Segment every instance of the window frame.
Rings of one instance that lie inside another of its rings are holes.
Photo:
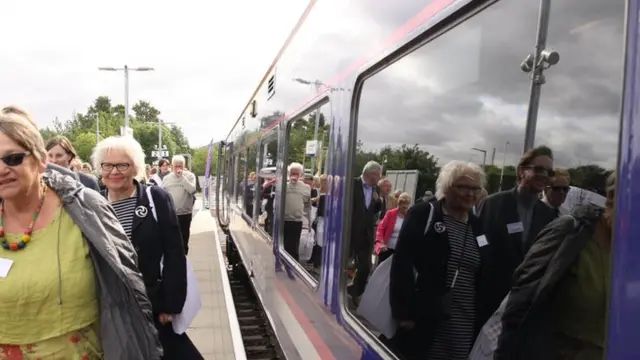
[[[354,83],[349,116],[349,124],[346,168],[345,177],[344,204],[341,215],[343,219],[349,218],[353,210],[353,180],[356,175],[352,167],[356,160],[356,153],[358,138],[358,120],[360,100],[365,82],[387,68],[437,39],[500,1],[501,0],[467,0],[450,5],[425,23],[414,37],[402,43],[397,47],[358,73]],[[391,351],[383,344],[376,337],[348,308],[347,279],[346,269],[350,262],[351,228],[351,222],[344,222],[342,228],[340,269],[338,305],[340,314],[346,326],[367,342],[377,353],[386,355],[395,358]]]
[[[278,143],[278,152],[283,154],[277,158],[277,164],[281,164],[279,169],[276,172],[280,186],[276,190],[280,195],[277,201],[279,206],[278,213],[278,228],[279,230],[277,234],[278,240],[273,246],[277,246],[277,250],[281,258],[309,288],[315,291],[319,289],[320,281],[307,272],[301,264],[295,260],[284,250],[283,241],[283,235],[285,204],[286,197],[281,195],[286,193],[286,188],[288,173],[288,168],[289,146],[289,142],[292,125],[297,121],[310,114],[314,111],[318,111],[324,106],[330,104],[330,99],[329,95],[325,95],[318,99],[281,123],[280,135],[278,139],[283,141]],[[326,266],[325,262],[322,262],[321,267]]]

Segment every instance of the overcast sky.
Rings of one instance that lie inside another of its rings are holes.
[[[15,104],[28,110],[40,126],[49,126],[56,116],[63,120],[69,119],[73,111],[84,112],[97,96],[108,95],[114,103],[124,103],[124,77],[122,72],[98,72],[98,66],[155,67],[155,72],[132,72],[130,76],[130,105],[142,99],[150,102],[161,111],[161,118],[182,126],[192,145],[205,145],[213,138],[225,136],[308,3],[303,0],[237,0],[223,3],[188,0],[178,2],[139,0],[134,1],[114,0],[103,2],[72,0],[49,1],[39,0],[0,1],[0,31],[3,43],[0,60],[0,105]]]

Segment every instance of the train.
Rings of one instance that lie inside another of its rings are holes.
[[[595,190],[607,171],[618,171],[611,296],[608,315],[606,358],[612,360],[640,359],[640,345],[636,339],[640,324],[640,226],[633,214],[640,214],[640,125],[640,70],[640,0],[508,0],[409,0],[403,1],[311,0],[243,108],[226,137],[217,141],[217,166],[215,187],[210,193],[213,214],[227,237],[227,249],[247,271],[287,359],[392,359],[396,356],[379,341],[376,330],[367,325],[349,303],[346,289],[350,279],[349,243],[352,182],[367,161],[376,160],[389,170],[412,170],[417,174],[416,197],[432,188],[438,167],[453,159],[482,162],[489,178],[489,193],[511,186],[507,169],[514,166],[523,150],[542,143],[554,149],[554,165],[570,169],[573,187]],[[320,266],[311,266],[286,254],[282,245],[284,198],[288,164],[298,162],[327,181]],[[273,225],[267,229],[260,220],[264,196],[262,183],[275,177]],[[260,179],[267,172],[270,179]]]

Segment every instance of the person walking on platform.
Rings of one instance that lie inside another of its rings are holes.
[[[186,334],[176,334],[171,324],[173,317],[182,312],[187,293],[186,255],[184,251],[181,230],[171,198],[167,192],[158,186],[147,187],[136,178],[144,176],[144,151],[138,142],[131,137],[110,137],[97,144],[93,156],[94,166],[101,169],[103,180],[107,188],[103,193],[112,206],[121,225],[137,252],[139,266],[153,310],[154,317],[164,351],[163,360],[178,359],[182,360],[203,359]]]
[[[138,268],[134,248],[107,202],[98,192],[86,188],[72,178],[52,168],[47,168],[47,154],[42,137],[34,122],[26,112],[13,106],[0,110],[0,196],[3,200],[0,206],[0,358],[21,359],[161,359],[162,351],[154,324],[151,305],[147,296],[143,278]]]
[[[173,172],[165,176],[163,180],[163,187],[169,194],[173,200],[180,225],[185,253],[188,253],[189,247],[190,230],[193,213],[193,208],[195,203],[196,181],[195,175],[189,171],[185,169],[186,159],[180,155],[175,155],[172,159]]]

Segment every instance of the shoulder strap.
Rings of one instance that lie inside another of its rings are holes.
[[[149,187],[146,187],[146,194],[148,198],[149,204],[154,218],[157,222],[157,215],[156,211],[155,206],[151,192],[151,186],[147,186]]]
[[[429,202],[430,209],[429,214],[427,220],[426,227],[425,225],[424,235],[426,235],[430,228],[430,224],[431,226],[434,211],[434,207],[433,203]]]

